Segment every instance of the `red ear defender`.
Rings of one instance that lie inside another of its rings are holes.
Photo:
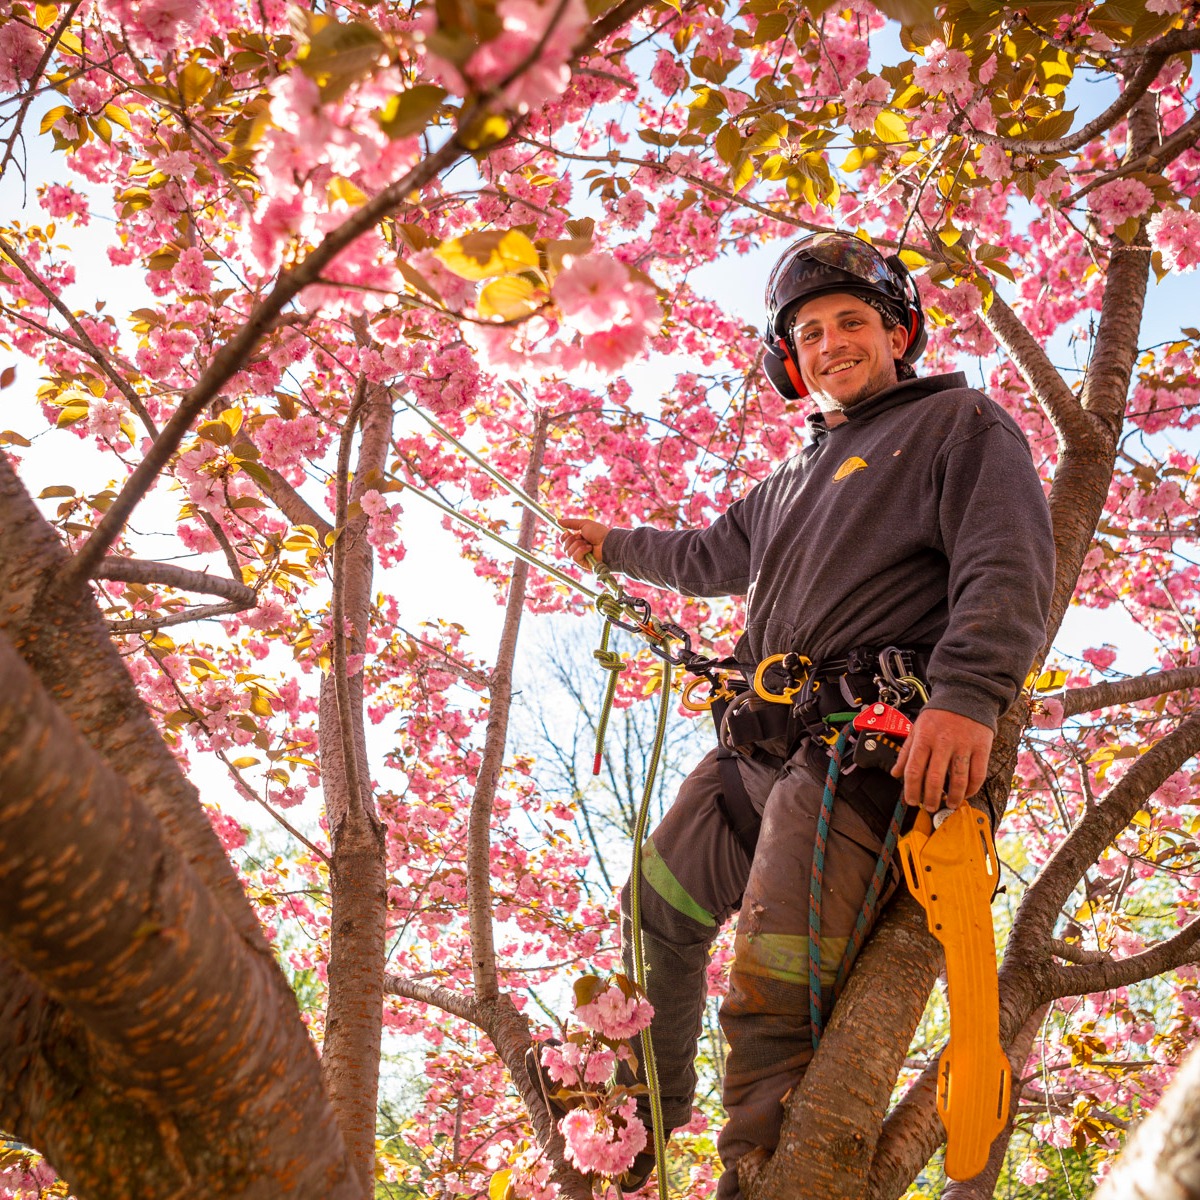
[[[797,398],[803,398],[809,394],[808,390],[802,379],[800,372],[785,338],[779,338],[778,344],[782,352],[783,361],[787,374],[797,393]]]

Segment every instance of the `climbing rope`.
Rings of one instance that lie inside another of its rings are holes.
[[[821,912],[824,868],[830,821],[840,775],[842,755],[848,742],[848,731],[844,726],[829,749],[829,762],[822,801],[818,815],[813,850],[810,880],[808,931],[809,967],[809,1000],[813,1050],[817,1051],[823,1026],[823,1011],[821,991],[821,953],[820,946]]]
[[[648,763],[646,780],[638,811],[633,840],[633,861],[630,879],[630,910],[635,981],[644,994],[646,990],[646,974],[641,919],[641,857],[647,829],[654,784],[664,743],[669,712],[672,663],[664,658],[662,669],[661,692],[655,735]],[[663,1119],[661,1093],[654,1050],[649,1027],[641,1031],[643,1064],[650,1103],[659,1200],[667,1200],[666,1155],[666,1133]]]
[[[874,925],[881,893],[892,867],[893,859],[900,835],[906,806],[902,796],[898,799],[890,820],[889,827],[879,854],[871,881],[856,920],[856,925],[840,962],[834,988],[834,1004],[839,999],[850,971]]]

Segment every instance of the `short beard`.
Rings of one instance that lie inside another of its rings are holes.
[[[858,392],[847,398],[838,399],[819,391],[813,391],[813,397],[822,412],[837,412],[846,410],[870,399],[893,386],[899,381],[894,361],[883,368],[862,387]]]

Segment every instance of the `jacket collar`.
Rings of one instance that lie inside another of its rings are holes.
[[[902,381],[863,401],[846,410],[847,424],[854,425],[863,424],[892,409],[924,398],[935,393],[968,387],[965,373],[953,372],[939,375]],[[818,410],[805,417],[809,444],[819,441],[830,433],[824,414]]]

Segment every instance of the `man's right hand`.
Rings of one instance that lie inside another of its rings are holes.
[[[609,527],[593,520],[581,518],[565,518],[560,522],[564,529],[560,536],[562,546],[566,554],[579,564],[585,565],[586,555],[591,554],[599,564],[602,560],[602,548],[605,537],[609,531]]]

